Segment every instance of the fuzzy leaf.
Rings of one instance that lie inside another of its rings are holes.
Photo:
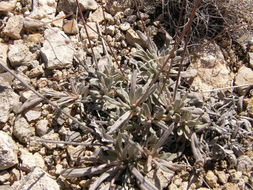
[[[119,128],[126,122],[130,119],[131,115],[132,112],[130,110],[128,111],[121,116],[113,125],[109,127],[108,135],[109,134],[110,134]]]

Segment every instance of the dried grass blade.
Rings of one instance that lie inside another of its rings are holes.
[[[126,122],[129,120],[132,114],[132,113],[130,110],[128,111],[121,116],[113,125],[109,127],[108,135],[109,134],[110,134],[119,128]]]
[[[35,97],[33,96],[32,98],[27,100],[23,103],[21,107],[18,107],[15,109],[14,110],[15,113],[18,114],[29,108],[30,108],[39,103],[42,101],[43,101],[43,99],[39,97]]]
[[[77,168],[71,168],[63,170],[61,173],[62,176],[68,179],[69,178],[73,178],[87,176],[91,176],[99,174],[105,172],[112,167],[118,164],[117,162],[113,162],[108,164],[103,164],[99,166],[95,167]]]
[[[129,166],[130,172],[135,176],[139,183],[138,182],[139,187],[143,190],[160,190],[156,187],[146,179],[145,178],[134,166]]]

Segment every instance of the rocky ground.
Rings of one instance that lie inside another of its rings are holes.
[[[244,0],[237,19],[242,27],[233,28],[230,33],[214,40],[206,37],[197,42],[190,41],[189,47],[194,44],[194,48],[189,48],[184,59],[183,43],[176,49],[171,70],[166,65],[163,69],[159,66],[167,59],[176,42],[166,30],[165,18],[162,12],[166,6],[166,1],[138,1],[137,9],[133,1],[87,0],[79,0],[79,5],[73,0],[5,0],[0,2],[0,90],[0,190],[29,190],[88,189],[159,189],[181,190],[188,189],[242,190],[253,189],[253,151],[252,147],[253,99],[252,87],[253,83],[253,37],[252,0]],[[157,85],[152,85],[150,78],[155,77],[160,68],[162,73],[157,78]],[[176,87],[177,75],[182,64],[182,70],[178,87]],[[137,99],[138,91],[131,93],[134,87],[145,89],[139,92],[141,96]],[[175,125],[170,134],[164,136],[171,125]],[[172,98],[174,88],[178,88],[178,93]],[[145,126],[148,130],[139,129],[136,125]],[[179,111],[175,111],[177,99],[179,103]],[[86,167],[88,170],[67,170]],[[164,68],[170,71],[169,76],[163,72]],[[117,149],[120,137],[123,145]],[[188,92],[187,99],[179,96]],[[130,151],[137,147],[136,153]],[[150,98],[145,97],[145,90]],[[161,170],[165,165],[167,170]],[[83,14],[79,15],[78,8]],[[110,156],[116,159],[106,158]]]

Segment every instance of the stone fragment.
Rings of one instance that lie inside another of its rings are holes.
[[[0,1],[0,13],[8,14],[7,13],[14,10],[16,6],[17,0],[9,0],[7,1]]]
[[[18,159],[17,154],[18,148],[10,136],[6,133],[2,131],[0,131],[0,170],[4,170],[9,168],[13,166],[18,163]]]
[[[55,18],[54,20],[56,20],[52,22],[52,25],[59,28],[62,28],[63,24],[63,21],[65,17],[65,15],[63,11],[59,12],[59,13]]]
[[[244,155],[240,156],[237,160],[237,170],[243,172],[248,172],[252,171],[253,167],[253,162],[250,158],[250,157],[246,155]]]
[[[67,20],[65,24],[63,25],[63,29],[66,34],[77,34],[79,31],[78,25],[76,20],[74,19],[70,20]]]
[[[13,131],[13,135],[22,143],[26,143],[29,139],[30,137],[34,135],[34,131],[33,129],[26,120],[25,118],[21,117],[17,117],[14,123]]]
[[[130,45],[135,46],[135,44],[139,44],[141,46],[145,47],[145,44],[138,35],[132,28],[131,28],[127,30],[126,33],[126,42]]]
[[[235,85],[240,85],[253,84],[253,73],[252,69],[249,68],[245,66],[242,66],[238,71],[238,72],[235,78]],[[241,95],[246,95],[246,93],[250,90],[251,86],[249,85],[250,86],[246,86],[237,88],[238,93]]]
[[[8,66],[7,61],[7,57],[8,45],[0,42],[0,61],[3,65]],[[0,69],[0,73],[5,72],[6,72],[1,66]]]
[[[229,181],[233,183],[238,183],[240,180],[242,176],[242,172],[240,171],[235,171],[237,172],[230,173]]]
[[[119,28],[121,29],[119,30],[126,31],[129,29],[130,29],[130,24],[127,22],[123,22],[125,23],[120,24]]]
[[[46,67],[50,69],[57,69],[69,67],[72,65],[72,61],[74,56],[74,48],[72,45],[70,40],[66,34],[58,28],[53,27],[55,28],[51,28],[44,31],[44,36],[46,40],[43,43],[43,47],[41,48],[41,52],[43,59],[46,63]]]
[[[60,134],[55,133],[51,133],[49,134],[43,135],[42,138],[48,140],[58,141],[60,140],[59,135]],[[53,143],[43,143],[44,146],[48,149],[52,150],[56,148],[57,146],[57,144]]]
[[[12,186],[13,189],[18,190],[56,190],[60,190],[60,188],[56,181],[47,173],[45,171],[38,167],[37,166],[34,170],[27,175],[23,177],[20,181],[16,181]]]
[[[98,34],[97,27],[95,22],[87,22],[87,26],[85,27],[87,27],[87,31],[88,35],[86,33],[84,28],[82,28],[80,32],[81,32],[81,35],[82,39],[87,39],[89,35],[90,40],[91,39],[98,39]]]
[[[99,7],[95,12],[91,13],[88,19],[89,21],[93,22],[102,23],[104,20],[105,18],[108,22],[109,20],[109,23],[113,23],[114,19],[113,19],[112,15],[108,14],[110,13],[104,12],[103,14],[103,10],[102,7]]]
[[[1,84],[0,86],[3,87],[11,88],[12,82],[14,78],[15,77],[10,74],[11,73],[6,72],[4,73],[0,73],[0,84]]]
[[[24,29],[30,32],[31,31],[39,31],[43,29],[45,25],[45,23],[40,20],[35,19],[27,17],[25,17],[24,22]]]
[[[14,109],[13,108],[19,104],[19,97],[12,89],[5,86],[0,85],[0,119],[0,123],[6,123],[8,120],[10,112]]]
[[[119,12],[123,11],[128,8],[131,7],[131,3],[133,2],[129,1],[116,1],[110,0],[105,2],[107,3],[105,7],[106,7],[106,9],[110,14],[114,15]]]
[[[20,34],[23,27],[24,20],[23,16],[19,15],[14,15],[16,16],[11,16],[7,22],[7,23],[3,30],[3,34],[13,39],[19,39],[21,38]]]
[[[198,74],[197,75],[193,80],[192,85],[193,86],[197,89],[201,91],[206,91],[218,88],[222,88],[231,86],[231,82],[232,82],[234,77],[232,72],[230,72],[229,68],[227,68],[223,55],[219,47],[215,44],[211,44],[200,52],[199,53],[199,57],[194,60],[193,61],[190,66],[189,69],[196,69]],[[207,92],[205,95],[208,96]]]
[[[107,57],[101,57],[103,58],[99,59],[98,64],[98,70],[103,73],[105,71],[105,67],[109,65],[109,61]]]
[[[113,25],[109,25],[107,28],[106,26],[105,33],[110,35],[113,36],[114,36],[115,32],[115,26]]]
[[[0,190],[14,190],[13,187],[12,189],[10,185],[0,185]]]
[[[29,16],[29,18],[37,19],[42,21],[45,22],[53,20],[55,16],[57,3],[55,0],[37,0],[37,5],[35,9],[36,10],[33,10]]]
[[[22,65],[28,65],[34,58],[33,54],[29,51],[29,49],[26,45],[22,44],[14,44],[9,46],[8,58],[10,62],[11,65],[15,67]]]
[[[227,174],[223,171],[217,171],[215,172],[218,178],[218,182],[222,184],[226,184],[228,180],[228,175],[225,175]]]
[[[39,119],[41,115],[41,111],[33,110],[28,110],[25,114],[25,116],[28,122],[29,122]]]
[[[57,10],[60,11],[64,11],[65,13],[76,12],[77,6],[76,2],[75,0],[71,0],[65,1],[67,0],[60,0],[58,3]],[[98,7],[98,5],[96,1],[94,0],[80,0],[78,1],[81,9],[81,11],[94,10],[96,10]]]
[[[223,190],[240,190],[240,189],[237,184],[230,183],[226,183],[224,186]]]
[[[39,120],[36,125],[35,127],[36,131],[36,133],[40,136],[42,136],[46,134],[49,128],[48,129],[48,124],[49,124],[48,120],[44,119],[43,120]]]
[[[20,166],[23,171],[29,172],[31,171],[37,166],[43,169],[45,166],[44,160],[42,156],[38,153],[33,154],[28,151],[25,149],[19,149],[20,153],[21,153],[20,156],[21,163]]]
[[[210,187],[214,188],[218,185],[217,182],[218,179],[216,175],[210,170],[206,173],[205,178],[207,183]]]

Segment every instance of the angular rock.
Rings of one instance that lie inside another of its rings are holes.
[[[141,46],[145,47],[145,44],[138,35],[132,28],[131,28],[127,30],[126,33],[126,42],[130,45],[135,46],[135,44],[139,44]]]
[[[253,73],[252,69],[249,68],[245,66],[242,66],[238,71],[238,72],[235,78],[235,85],[240,85],[253,84]],[[250,86],[246,86],[238,88],[237,89],[238,93],[241,95],[246,95],[246,93],[250,90],[251,86],[249,85]]]
[[[21,38],[20,34],[23,27],[24,20],[23,16],[19,15],[15,15],[15,16],[10,17],[3,31],[3,34],[13,39],[19,39]]]
[[[194,60],[191,64],[189,69],[196,69],[198,74],[197,75],[193,80],[192,85],[201,91],[206,91],[211,90],[217,88],[222,88],[231,86],[231,82],[232,82],[234,77],[232,72],[230,72],[229,68],[227,68],[223,55],[219,47],[215,44],[210,44],[208,48],[203,49],[199,54],[198,58]],[[205,95],[209,95],[206,92]]]
[[[46,21],[50,21],[54,18],[56,11],[57,2],[53,0],[37,0],[37,6],[34,7],[36,7],[35,10],[33,10],[29,16],[29,18],[37,19],[46,22]]]
[[[17,117],[14,123],[13,131],[13,135],[22,143],[26,143],[29,139],[30,137],[34,135],[34,131],[33,129],[26,120],[25,118],[21,117]]]
[[[38,121],[35,127],[36,131],[36,133],[40,136],[42,136],[46,134],[49,128],[48,125],[49,124],[48,120],[44,119],[39,121]]]
[[[18,159],[17,154],[18,148],[15,143],[10,136],[6,133],[2,131],[0,131],[0,170],[4,170],[9,168],[13,166],[18,163]]]
[[[63,25],[63,29],[66,34],[77,34],[79,31],[78,25],[76,20],[74,19],[70,20],[69,20]]]
[[[13,189],[18,190],[56,190],[60,190],[60,188],[56,181],[47,173],[45,171],[38,167],[35,168],[35,169],[22,179],[19,181],[14,182],[14,183],[12,186]]]
[[[29,172],[31,171],[37,166],[43,169],[45,166],[44,160],[42,156],[38,153],[33,154],[28,151],[25,149],[20,149],[20,158],[21,162],[20,166],[23,171]]]
[[[29,51],[29,49],[26,45],[22,44],[14,44],[9,46],[8,58],[12,66],[16,67],[22,65],[28,65],[34,58],[33,54]]]
[[[0,73],[0,83],[1,85],[0,86],[4,87],[11,88],[12,82],[14,78],[10,73],[6,72],[4,73]]]
[[[14,10],[16,6],[17,0],[11,0],[7,1],[1,1],[0,4],[0,13],[8,14],[7,13]]]
[[[250,157],[246,155],[244,155],[240,156],[237,160],[238,161],[237,164],[237,170],[240,171],[244,172],[248,172],[252,171],[253,167],[253,162],[250,158]]]
[[[65,15],[63,11],[60,11],[62,12],[58,12],[60,13],[56,16],[54,20],[56,20],[52,22],[52,25],[59,28],[62,28],[63,24],[63,20],[65,17]]]
[[[104,12],[103,14],[103,10],[102,7],[99,7],[96,11],[91,14],[90,15],[88,19],[89,21],[94,22],[102,23],[104,20],[105,18],[108,22],[109,20],[109,23],[113,23],[114,19],[113,19],[112,15],[108,14],[110,13]]]
[[[8,66],[7,61],[7,57],[8,45],[3,43],[0,43],[0,62],[6,66]],[[1,66],[0,69],[0,73],[5,72],[6,72]]]
[[[226,183],[228,184],[225,184],[223,190],[240,190],[240,189],[237,184],[230,183]]]
[[[25,116],[28,122],[33,121],[39,119],[41,115],[41,111],[32,110],[28,110],[25,114]]]
[[[39,31],[43,29],[45,25],[45,23],[40,20],[35,19],[27,17],[25,17],[24,22],[24,29],[30,32],[31,31]]]
[[[228,180],[228,175],[223,171],[216,171],[216,174],[218,178],[218,181],[222,184],[226,184]]]
[[[76,1],[74,0],[67,0],[69,1],[64,0],[60,0],[58,3],[57,10],[60,11],[64,11],[65,13],[76,12],[77,6]],[[81,9],[81,11],[92,10],[96,10],[98,7],[98,5],[96,1],[94,0],[80,0],[78,1]]]
[[[12,189],[10,185],[0,185],[0,190],[14,190],[13,187]]]
[[[215,175],[210,169],[205,176],[206,181],[209,186],[213,188],[214,188],[218,185],[217,182],[218,179],[216,175]]]
[[[126,31],[130,28],[130,24],[127,22],[120,24],[119,28],[121,29],[119,30]]]
[[[87,29],[87,33],[89,34],[87,35],[84,28],[82,28],[80,32],[81,32],[81,38],[84,39],[88,39],[88,36],[89,36],[90,39],[97,39],[99,37],[98,34],[97,27],[95,22],[87,22],[87,27],[86,25]]]
[[[19,96],[11,89],[1,85],[2,83],[0,85],[0,119],[0,123],[6,123],[8,120],[10,112],[14,109],[13,108],[19,104]]]
[[[69,67],[72,65],[72,61],[74,56],[74,48],[71,43],[69,38],[64,33],[64,32],[59,29],[54,27],[55,28],[51,28],[44,31],[44,36],[46,40],[44,41],[43,46],[41,49],[41,53],[44,61],[45,61],[47,68],[52,69],[57,69]]]

